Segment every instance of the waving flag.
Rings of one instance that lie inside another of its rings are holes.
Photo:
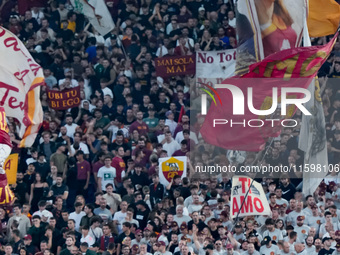
[[[75,10],[85,15],[89,20],[92,25],[100,34],[104,36],[105,35],[112,31],[115,27],[114,23],[111,16],[110,12],[109,12],[104,0],[71,0],[71,4],[72,4]]]
[[[272,105],[273,99],[272,88],[276,87],[280,89],[285,88],[302,88],[307,89],[320,67],[326,60],[335,44],[338,32],[333,39],[327,44],[323,46],[304,47],[285,50],[271,55],[262,61],[250,66],[248,73],[239,78],[234,78],[226,79],[222,84],[230,84],[234,86],[245,95],[249,92],[248,88],[253,86],[252,104],[255,109],[267,110]],[[239,98],[235,100],[229,90],[220,88],[215,90],[222,104],[211,104],[202,126],[200,132],[205,141],[211,144],[227,149],[253,151],[259,151],[263,149],[268,138],[277,136],[280,132],[281,128],[279,121],[273,122],[263,121],[268,117],[257,115],[250,111],[249,107],[244,107],[244,102],[240,103]],[[270,116],[274,119],[279,120],[293,115],[296,109],[289,108],[285,116]],[[243,113],[236,115],[234,111],[236,104],[243,109]],[[290,93],[291,98],[302,98],[302,93]],[[251,127],[259,124],[262,120],[265,124],[260,127]],[[281,91],[279,90],[276,96],[280,102]],[[230,125],[230,119],[239,124],[234,125]],[[244,121],[248,125],[241,125]]]
[[[20,130],[19,135],[22,139],[19,147],[30,147],[33,143],[43,121],[43,113],[40,98],[40,86],[44,84],[44,77],[42,69],[34,60],[22,42],[14,35],[3,27],[0,27],[0,53],[1,57],[0,64],[0,106],[4,107],[7,116],[15,118],[20,122]]]
[[[308,21],[307,19],[308,25],[309,35],[312,37],[320,37],[330,35],[335,33],[339,25],[340,19],[340,5],[334,0],[309,0],[309,6]]]

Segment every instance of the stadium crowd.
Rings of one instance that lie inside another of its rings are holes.
[[[321,93],[326,120],[328,158],[334,169],[324,180],[313,195],[306,196],[301,192],[302,174],[274,176],[256,176],[266,193],[273,214],[266,216],[249,216],[240,218],[236,225],[230,216],[231,176],[195,173],[193,166],[224,165],[233,164],[238,166],[254,164],[255,154],[223,150],[204,143],[198,132],[203,118],[192,109],[190,103],[200,94],[195,88],[195,77],[186,76],[167,79],[157,76],[155,70],[155,58],[170,55],[191,55],[198,51],[232,49],[237,47],[234,3],[230,0],[105,0],[116,26],[112,32],[104,36],[100,35],[81,14],[74,12],[69,0],[36,1],[1,0],[0,9],[1,24],[22,40],[34,58],[43,67],[46,83],[41,92],[41,100],[44,112],[44,122],[32,149],[19,149],[18,124],[14,118],[7,118],[14,153],[19,153],[19,163],[16,184],[10,185],[17,198],[13,205],[0,208],[0,254],[39,255],[92,255],[99,253],[106,255],[151,255],[194,255],[296,255],[340,255],[340,181],[338,175],[340,156],[340,97],[338,84],[328,84],[329,78],[340,78],[340,44],[336,43],[335,50],[319,72]],[[263,162],[272,165],[302,165],[304,155],[298,148],[299,128],[284,128],[281,135],[268,145]],[[167,186],[160,184],[158,158],[173,156],[188,156],[188,177],[175,176]],[[81,90],[81,103],[79,107],[63,111],[56,111],[49,106],[46,88],[61,91],[79,86]],[[312,43],[324,44],[329,38],[317,38]],[[294,118],[301,121],[301,113],[297,112]]]

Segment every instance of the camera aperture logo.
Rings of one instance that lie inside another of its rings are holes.
[[[218,106],[214,95],[205,88],[199,88],[206,93],[201,95],[201,114],[206,116],[207,112],[207,93],[212,99],[216,107],[228,107],[227,105],[223,105],[221,98],[216,89],[226,89],[231,92],[232,100],[232,116],[237,117],[236,120],[232,118],[213,118],[213,127],[220,125],[227,125],[231,127],[238,125],[245,127],[257,128],[262,127],[268,123],[273,127],[277,126],[279,124],[284,127],[296,127],[299,123],[293,119],[285,119],[283,118],[290,115],[287,111],[287,109],[294,107],[298,108],[304,115],[311,115],[311,113],[307,110],[303,104],[308,102],[311,98],[311,94],[309,90],[301,87],[272,87],[271,100],[271,107],[263,107],[269,109],[256,109],[254,106],[254,95],[256,95],[256,88],[248,87],[245,94],[239,87],[229,84],[216,84],[214,88],[206,84],[202,84],[211,90],[216,96],[222,106]],[[303,95],[300,99],[292,95],[302,94]],[[245,104],[248,108],[249,114],[245,114]],[[279,89],[281,96],[278,96]],[[250,119],[249,116],[256,117]],[[244,119],[240,118],[244,115]],[[262,116],[268,116],[265,118]]]

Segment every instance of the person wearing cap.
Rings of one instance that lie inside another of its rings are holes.
[[[294,231],[298,232],[297,233],[297,241],[299,242],[303,242],[306,238],[308,235],[310,228],[310,227],[304,224],[305,216],[298,216],[297,219],[297,224],[298,225],[294,226]]]
[[[214,249],[214,245],[210,243],[209,242],[208,244],[206,240],[205,243],[207,243],[204,247],[203,248],[203,249],[206,253],[206,255],[209,255],[207,254],[211,255],[215,254]]]
[[[230,243],[229,242],[226,246],[226,254],[229,255],[240,255],[240,254],[239,252],[234,250],[233,245]]]
[[[38,249],[35,245],[32,244],[32,236],[28,234],[24,236],[23,241],[24,239],[24,244],[26,248],[28,254],[34,254],[40,251]]]
[[[158,247],[158,251],[153,254],[155,255],[172,255],[172,253],[166,250],[167,245],[166,244],[164,241],[161,241],[157,243]]]
[[[131,245],[137,244],[139,246],[141,245],[143,236],[143,231],[140,229],[136,229],[135,234],[134,232],[135,237],[133,240],[132,238]]]
[[[322,239],[322,243],[323,247],[319,252],[318,254],[321,255],[330,255],[336,250],[332,248],[331,247],[332,243],[332,239],[329,237],[325,237]]]
[[[263,244],[260,249],[260,254],[269,255],[275,254],[276,255],[280,254],[280,250],[278,246],[273,244],[272,245],[272,240],[270,236],[265,236],[262,242]],[[273,252],[275,253],[272,253]]]
[[[170,231],[170,227],[166,224],[163,224],[162,228],[161,235],[159,236],[157,241],[159,242],[160,241],[164,241],[166,244],[167,245],[169,244],[168,237]]]
[[[181,240],[182,237],[186,238],[186,239],[188,243],[192,243],[193,239],[193,237],[190,233],[189,235],[188,226],[184,221],[180,226],[180,228],[179,228],[181,233],[178,235],[178,239]]]
[[[236,223],[234,227],[234,230],[233,237],[236,238],[234,239],[238,241],[246,239],[245,238],[245,237],[242,225],[240,223]]]
[[[276,242],[283,240],[282,232],[278,229],[275,228],[275,221],[273,219],[269,218],[265,221],[265,223],[267,230],[263,232],[263,236],[268,236],[273,240]]]

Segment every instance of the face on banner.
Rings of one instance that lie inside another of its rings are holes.
[[[292,48],[299,47],[301,43],[303,29],[304,19],[306,15],[306,0],[247,0],[238,2],[237,15],[237,30],[239,34],[239,44],[237,64],[238,73],[245,73],[242,69],[246,69],[252,63],[259,61],[273,53]]]

